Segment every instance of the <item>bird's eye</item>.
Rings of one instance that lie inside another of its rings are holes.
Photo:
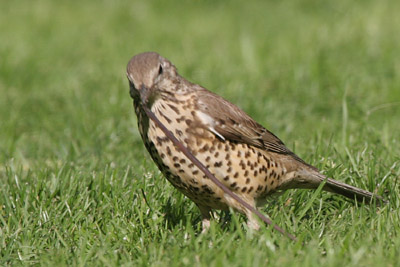
[[[158,74],[161,75],[163,73],[163,69],[161,64],[159,67]]]

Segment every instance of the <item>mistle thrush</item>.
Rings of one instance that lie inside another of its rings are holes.
[[[358,201],[371,202],[376,196],[369,192],[326,177],[315,168],[290,151],[279,138],[258,123],[238,107],[219,96],[198,85],[191,83],[179,75],[175,66],[168,60],[153,52],[146,52],[132,57],[127,66],[127,77],[129,81],[130,91],[138,121],[138,127],[144,143],[152,158],[169,182],[186,196],[196,203],[202,215],[202,228],[207,229],[210,223],[210,213],[212,209],[225,210],[231,207],[247,216],[249,226],[257,229],[259,225],[251,212],[227,195],[198,169],[166,136],[145,114],[141,100],[144,95],[147,100],[146,105],[173,134],[222,182],[240,197],[254,207],[262,205],[268,196],[275,192],[295,188],[315,189],[325,180],[323,189]]]

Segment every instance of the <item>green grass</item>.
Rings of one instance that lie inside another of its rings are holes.
[[[399,1],[232,1],[230,5],[222,1],[84,1],[0,1],[0,265],[100,265],[259,266],[267,264],[274,266],[398,266],[400,258],[400,57],[400,30]],[[390,204],[381,208],[352,204],[332,194],[293,190],[273,200],[261,210],[287,231],[296,235],[301,242],[295,243],[267,226],[257,233],[248,233],[243,216],[234,214],[229,222],[222,224],[216,220],[207,234],[200,234],[200,215],[196,207],[166,182],[149,157],[140,139],[125,76],[125,66],[132,55],[149,50],[156,51],[173,61],[183,76],[231,100],[276,134],[300,156],[334,178],[378,193],[390,200]]]

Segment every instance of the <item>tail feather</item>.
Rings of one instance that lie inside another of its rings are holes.
[[[330,178],[328,178],[323,189],[327,191],[339,194],[353,200],[355,199],[359,202],[369,203],[373,203],[374,200],[378,203],[386,203],[387,201],[385,200],[380,196],[365,190],[346,184]]]
[[[309,172],[311,171],[309,170],[297,172],[304,182],[303,188],[317,188],[321,183],[325,181],[325,186],[324,184],[323,190],[330,192],[339,194],[344,196],[350,199],[369,204],[374,202],[374,201],[378,204],[384,204],[388,202],[385,199],[378,195],[362,189],[349,185],[327,177],[323,175],[316,171]]]

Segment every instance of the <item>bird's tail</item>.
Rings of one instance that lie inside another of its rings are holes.
[[[317,188],[322,182],[326,182],[325,183],[323,190],[334,193],[342,195],[350,199],[355,200],[359,202],[368,204],[376,202],[378,205],[387,203],[387,201],[380,196],[371,192],[349,185],[327,177],[323,175],[318,172],[310,172],[308,171],[302,175],[306,175],[308,182],[311,182],[308,188]]]

